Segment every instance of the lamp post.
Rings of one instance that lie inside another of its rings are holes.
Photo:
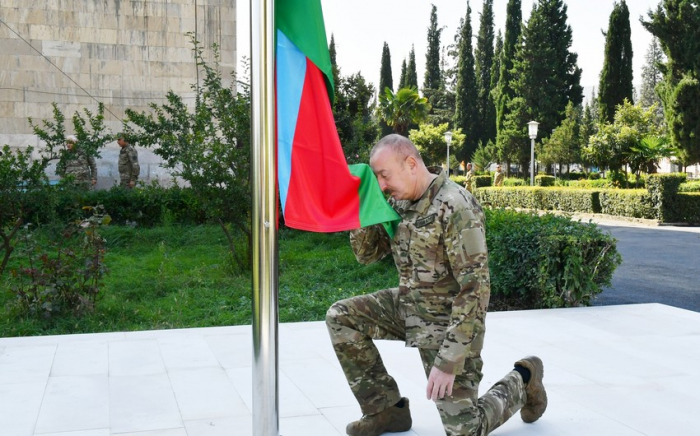
[[[534,186],[534,169],[535,165],[534,156],[534,150],[535,140],[537,136],[538,127],[539,123],[535,121],[529,121],[528,124],[528,130],[529,136],[531,140],[531,163],[530,167],[531,179],[531,186]]]
[[[447,146],[447,156],[446,165],[447,173],[447,177],[449,177],[449,151],[451,143],[452,137],[452,132],[450,131],[446,131],[444,135]]]

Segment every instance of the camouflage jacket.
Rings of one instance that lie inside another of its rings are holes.
[[[469,170],[466,174],[465,187],[469,192],[472,192],[473,185],[475,174],[473,170]]]
[[[134,147],[130,144],[120,149],[118,164],[118,168],[121,180],[132,181],[137,181],[140,173],[140,166],[138,160],[138,154]]]
[[[494,186],[502,186],[504,181],[504,176],[505,176],[503,171],[496,171],[494,175]]]
[[[73,175],[75,182],[86,183],[97,179],[97,171],[95,158],[86,154],[81,150],[69,151],[67,150],[64,152],[69,154],[65,162],[65,168],[60,175],[65,176]]]
[[[490,295],[490,286],[483,211],[474,197],[452,181],[442,171],[418,201],[392,201],[392,205],[403,218],[392,240],[380,225],[351,231],[350,237],[355,256],[360,263],[366,264],[379,260],[391,252],[399,273],[399,299],[400,313],[404,316],[406,329],[406,346],[439,349],[434,366],[447,373],[462,374],[465,358],[479,356],[482,349],[485,329],[485,317]]]

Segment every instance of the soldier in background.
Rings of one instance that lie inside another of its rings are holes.
[[[524,422],[534,422],[545,412],[547,397],[542,383],[543,365],[539,358],[532,356],[516,361],[514,368],[479,399],[478,389],[482,376],[482,351],[485,329],[485,317],[490,295],[490,285],[483,211],[474,197],[448,178],[444,172],[438,174],[425,166],[414,144],[402,135],[390,135],[381,139],[370,152],[370,164],[382,190],[391,196],[390,203],[402,218],[392,239],[380,225],[354,230],[349,237],[357,260],[365,265],[392,254],[399,273],[399,287],[338,301],[328,310],[326,320],[332,344],[352,391],[360,404],[363,418],[347,425],[346,432],[352,436],[377,436],[384,432],[408,431],[412,425],[408,398],[402,397],[395,381],[386,371],[373,339],[403,340],[409,346],[418,348],[427,378],[426,396],[436,402],[447,435],[487,435],[520,409]]]
[[[501,168],[501,164],[497,164],[496,171],[494,175],[494,186],[498,187],[503,186],[504,178],[505,176]]]
[[[472,168],[472,164],[471,163],[467,163],[467,170],[466,175],[465,186],[466,190],[470,192],[470,193],[473,192],[473,186],[474,178],[475,174]]]
[[[119,156],[118,166],[120,177],[121,186],[130,189],[134,187],[139,176],[140,172],[140,166],[138,160],[138,154],[134,147],[126,141],[126,136],[121,132],[117,137],[117,143],[121,148]]]
[[[97,180],[97,170],[95,158],[84,150],[78,144],[78,138],[74,135],[68,135],[66,138],[66,149],[63,153],[67,153],[63,168],[56,171],[62,177],[72,176],[74,183],[78,186],[87,190],[96,184]]]

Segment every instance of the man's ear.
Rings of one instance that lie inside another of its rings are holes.
[[[413,171],[417,168],[417,161],[415,157],[413,156],[409,156],[406,158],[406,162],[410,170]]]

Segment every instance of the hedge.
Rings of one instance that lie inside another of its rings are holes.
[[[49,188],[44,192],[53,200],[34,204],[32,208],[26,211],[25,217],[33,222],[44,223],[56,220],[66,222],[89,213],[82,210],[84,206],[102,205],[114,224],[132,223],[143,226],[152,226],[167,223],[190,224],[201,224],[207,221],[206,213],[190,188],[172,187],[167,188],[154,185],[130,190],[118,187],[107,190],[83,191],[58,186]]]
[[[572,222],[569,218],[548,214],[541,216],[519,213],[509,210],[486,210],[486,234],[488,247],[491,283],[491,305],[504,309],[515,307],[565,307],[587,305],[605,286],[609,286],[615,269],[621,262],[621,257],[616,248],[616,240],[592,223]]]
[[[648,191],[644,189],[635,189],[631,190],[625,189],[606,189],[600,191],[599,197],[600,199],[601,213],[610,215],[619,216],[648,219],[656,219],[657,215],[652,199]]]
[[[598,191],[594,190],[563,188],[517,187],[510,188],[487,188],[476,190],[475,194],[480,203],[485,206],[497,208],[508,207],[525,209],[558,210],[571,212],[600,213],[600,204],[598,198]]]

